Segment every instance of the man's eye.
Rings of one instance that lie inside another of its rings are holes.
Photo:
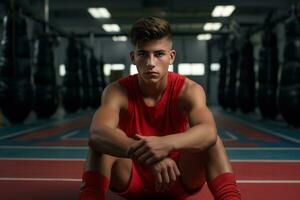
[[[143,57],[147,56],[146,55],[146,53],[138,53],[138,56]]]
[[[159,52],[155,54],[157,57],[161,57],[165,55],[163,52]]]

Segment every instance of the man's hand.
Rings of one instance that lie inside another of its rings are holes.
[[[167,157],[151,166],[151,168],[156,178],[155,185],[155,190],[158,192],[163,192],[169,190],[169,189],[176,180],[178,175],[179,176],[180,176],[180,172],[175,162],[175,161],[170,158]]]
[[[166,157],[172,150],[172,146],[170,142],[165,137],[149,136],[142,136],[137,134],[136,136],[139,140],[131,146],[129,147],[128,152],[129,157],[133,158],[133,159],[139,161],[137,162],[143,163],[147,165],[150,165],[155,163]]]

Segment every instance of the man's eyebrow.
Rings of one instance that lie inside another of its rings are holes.
[[[152,51],[155,53],[165,53],[166,51],[167,50],[160,49],[158,50]],[[143,50],[139,50],[136,52],[141,53],[146,53],[150,51]]]
[[[166,50],[160,49],[162,50],[157,50],[153,52],[166,52]]]
[[[148,52],[145,50],[138,50],[138,52]]]

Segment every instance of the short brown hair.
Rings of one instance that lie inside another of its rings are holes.
[[[167,39],[172,40],[172,33],[170,25],[167,21],[160,18],[152,17],[148,17],[146,18],[142,18],[137,21],[132,27],[129,33],[129,36],[133,45],[136,46],[141,42],[144,42],[152,40],[158,40],[166,37]]]

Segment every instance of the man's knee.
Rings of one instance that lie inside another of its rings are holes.
[[[88,155],[85,164],[85,171],[94,171],[106,176],[106,177],[110,177],[111,169],[113,165],[113,164],[117,159],[117,157],[112,156],[105,154],[100,154],[96,152],[91,149],[89,149]]]
[[[117,159],[116,159],[112,166],[111,174],[110,187],[115,190],[118,191],[122,191],[126,189],[130,181],[131,175],[132,165],[132,161],[131,159],[119,158]]]
[[[204,184],[206,179],[205,176],[205,170],[203,162],[204,162],[204,155],[201,153],[182,153],[180,156],[178,163],[181,175],[181,180],[185,187],[187,189],[191,191],[198,189]]]
[[[208,181],[210,181],[214,179],[217,176],[224,173],[232,172],[232,169],[231,164],[226,153],[224,146],[220,138],[218,138],[218,140],[216,144],[207,151],[206,156],[205,162],[206,176]]]

